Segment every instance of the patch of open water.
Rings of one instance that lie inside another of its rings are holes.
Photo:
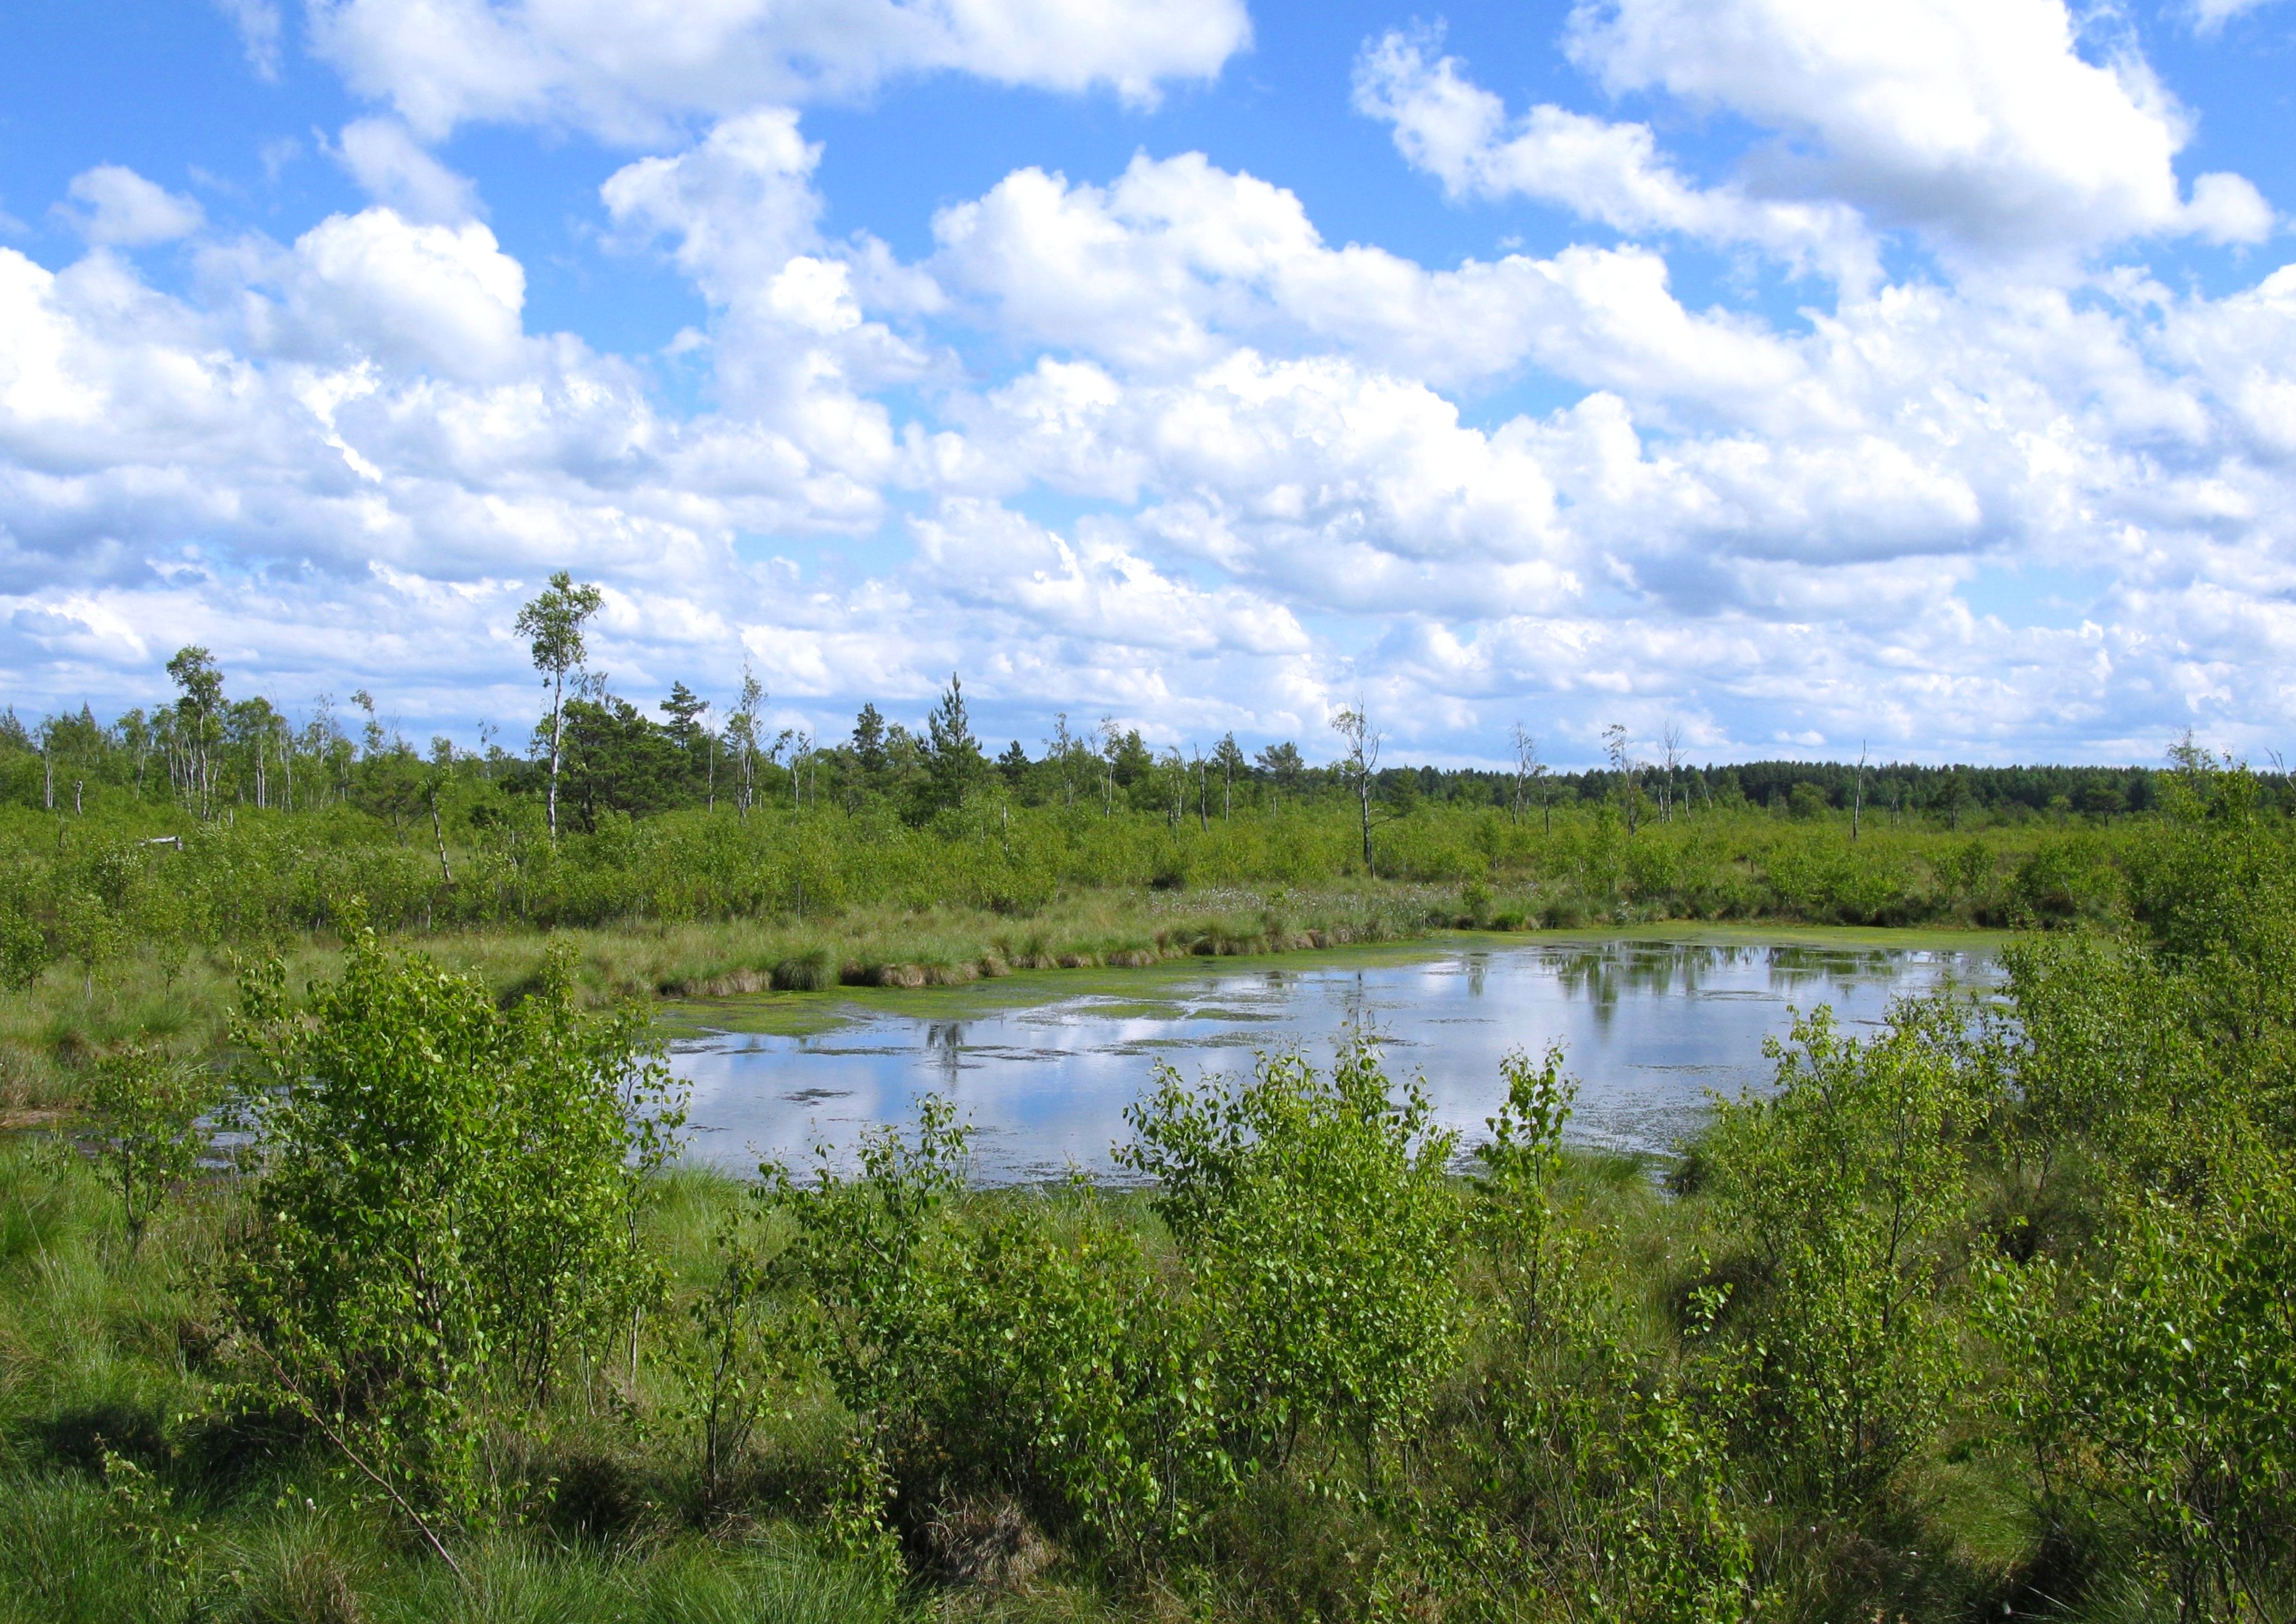
[[[818,1145],[842,1163],[867,1126],[913,1122],[919,1096],[945,1094],[974,1125],[973,1176],[988,1184],[1059,1178],[1071,1167],[1111,1178],[1111,1146],[1128,1137],[1121,1110],[1147,1088],[1155,1062],[1168,1061],[1186,1076],[1248,1074],[1256,1052],[1300,1048],[1320,1063],[1349,1024],[1368,1025],[1385,1041],[1390,1076],[1423,1075],[1439,1119],[1474,1143],[1503,1097],[1497,1063],[1515,1048],[1536,1055],[1558,1040],[1582,1085],[1569,1137],[1582,1144],[1636,1152],[1667,1151],[1700,1122],[1710,1091],[1731,1094],[1769,1079],[1763,1039],[1788,1032],[1794,1013],[1828,1003],[1845,1026],[1876,1023],[1894,999],[1952,983],[1990,987],[1998,975],[1987,949],[1906,949],[1619,939],[1456,947],[1405,961],[1140,971],[1138,993],[1093,992],[948,1018],[871,1008],[829,1032],[798,1037],[724,1032],[673,1044],[672,1067],[691,1087],[692,1157],[734,1171],[750,1172],[763,1157],[808,1166]]]

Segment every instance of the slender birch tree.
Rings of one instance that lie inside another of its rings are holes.
[[[1354,792],[1358,802],[1363,857],[1367,873],[1375,877],[1371,828],[1371,805],[1380,751],[1384,736],[1373,727],[1364,700],[1359,697],[1352,706],[1341,710],[1330,723],[1340,734],[1347,750],[1340,765],[1342,779]]]
[[[211,816],[214,773],[212,748],[218,725],[217,714],[224,705],[223,674],[208,649],[186,645],[168,663],[168,673],[183,691],[176,708],[186,739],[188,782],[195,797],[200,817]]]
[[[1222,768],[1224,779],[1223,821],[1232,818],[1234,784],[1236,772],[1240,770],[1249,772],[1249,763],[1231,731],[1224,735],[1216,748],[1213,759]]]
[[[1612,723],[1604,731],[1605,750],[1612,772],[1617,776],[1628,832],[1630,836],[1637,831],[1640,794],[1636,779],[1640,767],[1632,758],[1628,734],[1624,723]]]
[[[1852,838],[1854,843],[1859,836],[1862,818],[1863,782],[1866,771],[1868,747],[1866,741],[1861,740],[1861,752],[1856,772],[1853,808]]]
[[[553,841],[559,832],[556,814],[562,753],[564,692],[568,678],[582,671],[587,656],[582,628],[602,606],[602,593],[594,584],[575,583],[566,569],[554,572],[545,591],[521,608],[516,623],[517,632],[529,639],[532,660],[552,694],[546,823]]]
[[[1112,818],[1113,787],[1116,766],[1122,750],[1122,738],[1112,716],[1103,716],[1099,726],[1100,765],[1103,786],[1103,818]]]
[[[758,732],[762,708],[767,694],[746,659],[736,704],[730,715],[726,730],[728,744],[733,747],[737,781],[735,795],[737,816],[744,820],[755,799],[755,766],[759,747]]]

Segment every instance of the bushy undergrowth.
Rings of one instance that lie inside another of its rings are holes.
[[[1332,1058],[1279,1053],[1235,1082],[1144,1076],[1125,1156],[1144,1189],[970,1187],[964,1124],[929,1100],[913,1133],[878,1132],[853,1168],[772,1169],[746,1185],[661,1163],[675,1113],[632,1015],[584,1010],[562,957],[512,993],[362,931],[313,983],[258,961],[241,978],[235,1095],[259,1137],[224,1157],[184,1072],[124,1050],[79,1138],[17,1138],[0,1148],[0,1618],[193,1620],[1201,1617],[1231,1620],[2287,1619],[2296,1589],[2296,1116],[2292,1116],[2296,843],[2233,773],[2196,773],[2131,853],[2126,928],[2028,935],[2010,950],[2006,1001],[1915,1000],[1864,1035],[1813,1011],[1775,1048],[1773,1085],[1724,1103],[1661,1186],[1644,1164],[1568,1151],[1565,1056],[1509,1059],[1505,1105],[1465,1155],[1360,1032]]]
[[[163,979],[203,948],[332,927],[346,898],[358,896],[381,928],[575,927],[769,918],[832,919],[857,910],[977,910],[1015,918],[1091,892],[1314,891],[1382,881],[1443,888],[1450,914],[1482,915],[1478,922],[1573,924],[1632,911],[1644,917],[1785,917],[1853,923],[2071,918],[2109,909],[2118,894],[2115,861],[2128,824],[2030,818],[1958,830],[1928,820],[1866,818],[1857,830],[1832,812],[1803,821],[1743,808],[1628,822],[1610,805],[1578,806],[1540,819],[1515,819],[1496,807],[1425,803],[1375,820],[1368,869],[1350,809],[1312,800],[1199,820],[1086,807],[972,802],[918,825],[879,810],[819,804],[619,816],[551,840],[469,785],[446,797],[439,828],[394,823],[345,804],[293,814],[242,808],[209,821],[156,805],[108,804],[80,817],[0,806],[0,849],[9,853],[13,880],[0,891],[0,970],[20,986],[52,962],[88,980],[139,943],[157,950]]]
[[[1607,804],[1513,820],[1498,809],[1424,803],[1374,824],[1375,872],[1366,872],[1347,809],[1314,800],[1188,820],[1079,805],[978,806],[917,825],[882,812],[820,805],[670,812],[545,839],[491,801],[482,782],[442,793],[439,825],[395,823],[346,804],[289,814],[243,806],[212,820],[111,798],[79,817],[0,807],[0,1114],[47,1110],[85,1097],[90,1057],[126,1041],[195,1057],[226,1043],[237,959],[279,955],[301,978],[339,968],[351,898],[382,934],[414,934],[442,964],[481,975],[500,996],[539,983],[553,939],[570,945],[572,982],[586,1001],[948,984],[1021,970],[1139,967],[1173,959],[1284,952],[1406,938],[1439,928],[1578,928],[1669,920],[1788,920],[1869,925],[2059,925],[2122,918],[2137,886],[2157,883],[2131,866],[2146,820],[2005,822],[1959,830],[1914,820],[1786,819],[1741,807],[1627,823]]]

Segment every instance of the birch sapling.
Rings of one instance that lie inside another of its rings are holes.
[[[517,632],[529,639],[532,660],[551,693],[546,827],[554,842],[558,835],[557,806],[563,745],[563,706],[567,678],[582,671],[587,656],[582,627],[602,607],[603,594],[594,584],[575,583],[567,570],[553,573],[545,591],[521,608],[516,623]]]

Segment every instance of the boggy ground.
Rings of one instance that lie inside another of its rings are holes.
[[[720,1483],[705,1483],[690,1405],[665,1339],[685,1332],[675,1309],[651,1325],[636,1386],[603,1367],[495,1442],[512,1487],[493,1520],[454,1538],[459,1580],[308,1426],[275,1414],[217,1418],[231,1375],[206,1279],[242,1215],[234,1181],[210,1176],[180,1196],[132,1253],[94,1168],[63,1142],[20,1137],[0,1152],[0,1618],[12,1621],[235,1619],[276,1620],[858,1620],[958,1616],[1019,1620],[1372,1617],[1405,1563],[1425,1563],[1412,1496],[1441,1494],[1495,1442],[1488,1394],[1524,1358],[1500,1321],[1500,1264],[1472,1255],[1460,1263],[1477,1324],[1440,1374],[1417,1431],[1374,1487],[1344,1429],[1309,1429],[1287,1458],[1209,1509],[1195,1534],[1143,1558],[1042,1528],[1025,1490],[980,1489],[922,1519],[898,1585],[823,1521],[841,1489],[852,1416],[830,1392],[805,1390],[776,1400]],[[1807,1530],[1745,1505],[1760,1582],[1778,1616],[1825,1617],[1850,1596],[1906,1617],[1996,1615],[2022,1595],[2038,1555],[2013,1448],[1961,1439],[1916,1465],[1882,1526]],[[1673,1302],[1697,1278],[1703,1201],[1667,1196],[1631,1159],[1570,1155],[1551,1187],[1570,1233],[1623,1294],[1606,1302],[1607,1337],[1636,1359],[1663,1359],[1679,1320]],[[646,1225],[687,1310],[723,1263],[713,1238],[754,1202],[754,1192],[718,1177],[685,1171],[666,1177]],[[1061,1203],[1086,1199],[1168,1271],[1180,1269],[1170,1232],[1140,1196],[1011,1192],[964,1198],[974,1222],[1004,1207],[1062,1224]],[[1406,1595],[1410,1616],[1582,1617],[1567,1595]],[[1691,1615],[1617,1597],[1621,1616]],[[1431,1590],[1424,1574],[1400,1573],[1405,1588]]]
[[[1563,909],[1563,925],[1541,924],[1538,886],[1360,881],[1344,886],[1093,891],[1058,899],[1023,917],[957,904],[852,908],[826,918],[783,917],[554,929],[485,926],[400,933],[445,965],[481,975],[505,998],[534,983],[553,942],[572,945],[578,988],[594,1003],[635,999],[658,1002],[674,1030],[698,1007],[709,1025],[795,1031],[826,1020],[817,992],[861,1000],[1021,976],[1016,985],[1061,996],[1148,966],[1208,958],[1292,956],[1400,946],[1460,931],[1615,935],[1645,931],[1732,940],[1819,940],[1909,947],[1969,942],[1972,927],[1949,915],[1937,923],[1893,926],[1835,926],[1768,916],[1734,923],[1704,920],[1660,902],[1618,903],[1598,916]],[[20,991],[0,991],[0,1127],[52,1127],[78,1095],[87,1058],[122,1041],[163,1042],[184,1055],[219,1054],[235,990],[235,966],[250,954],[279,954],[298,983],[331,974],[341,962],[339,934],[326,928],[189,949],[127,942],[92,968],[55,961]]]
[[[614,1002],[818,954],[837,967],[874,929],[900,964],[1036,959],[1029,932],[1099,944],[1099,975],[1144,926],[1159,952],[1249,939],[1254,908],[1202,914],[1201,889],[1049,902],[1032,917],[856,910],[819,922],[562,933],[555,955],[537,934],[293,936],[286,962],[150,953],[158,988],[116,976],[118,952],[48,968],[7,1017],[26,1102],[71,1114],[0,1142],[0,1620],[1036,1619],[2284,1620],[2296,1602],[2296,1115],[2286,1057],[2296,1051],[2296,838],[2235,774],[2197,773],[2161,820],[2122,836],[2105,924],[2020,938],[2003,1012],[1934,999],[1853,1040],[1815,1015],[1776,1055],[1774,1089],[1721,1107],[1661,1187],[1641,1163],[1566,1152],[1567,1057],[1518,1056],[1469,1178],[1419,1100],[1358,1043],[1324,1072],[1278,1055],[1234,1088],[1144,1073],[1125,1168],[1146,1188],[968,1189],[961,1125],[930,1108],[911,1137],[874,1139],[855,1173],[740,1183],[668,1169],[644,1041],[658,1009]],[[199,1162],[222,1053],[259,1129],[250,1152]],[[1503,892],[1461,889],[1447,914],[1394,891],[1422,928],[1499,913]],[[786,994],[814,999],[980,996],[952,986]],[[1365,917],[1366,886],[1329,917]]]

